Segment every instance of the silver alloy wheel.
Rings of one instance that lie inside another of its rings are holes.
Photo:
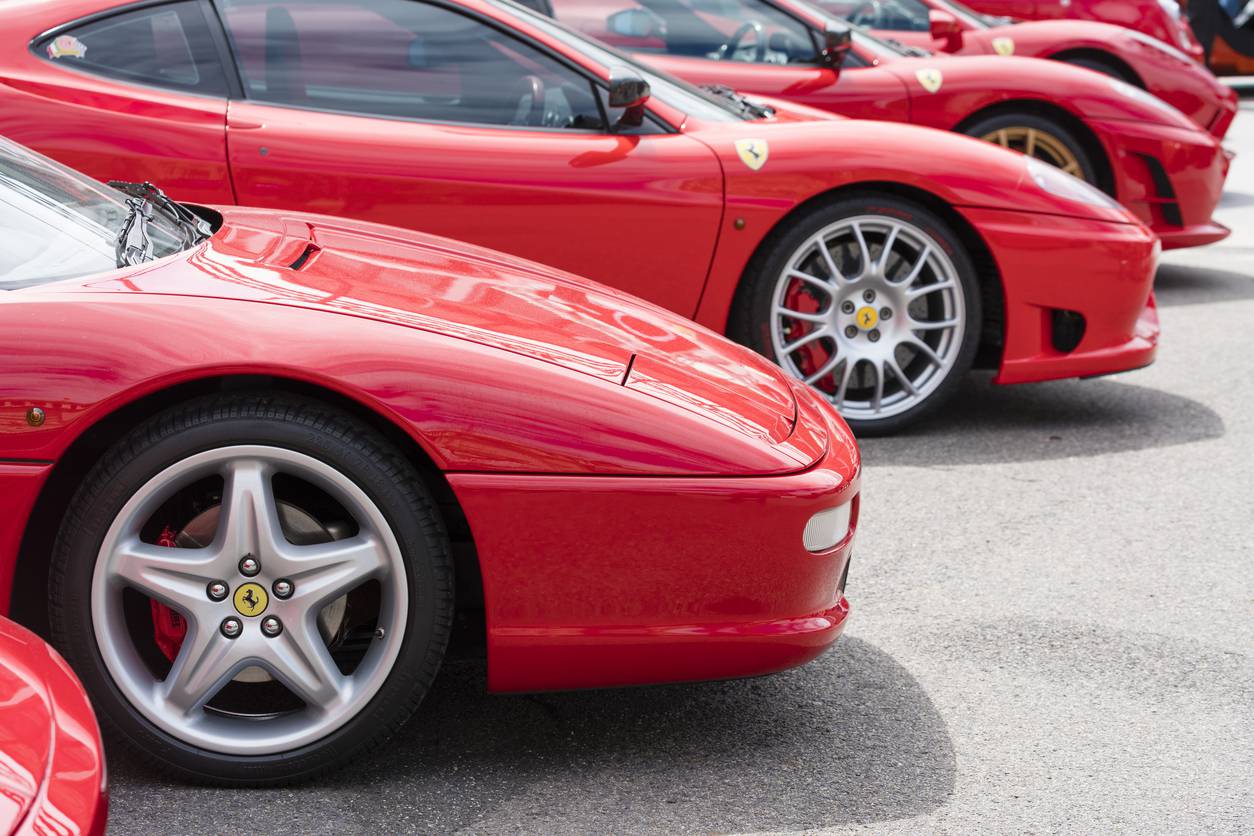
[[[235,755],[258,755],[288,751],[324,737],[353,718],[379,690],[393,668],[403,641],[408,613],[407,578],[399,544],[380,509],[349,477],[317,459],[284,448],[251,445],[218,448],[188,457],[153,477],[126,503],[103,539],[92,580],[91,605],[96,645],[113,680],[131,704],[150,721],[177,739],[206,750]],[[203,548],[174,548],[143,542],[140,533],[159,508],[182,488],[216,475],[223,479],[221,520],[211,544]],[[353,517],[358,533],[345,539],[305,546],[292,545],[284,535],[272,483],[275,474],[295,477],[327,493]],[[341,673],[318,628],[318,614],[325,606],[369,580],[379,582],[378,635],[350,674]],[[140,655],[123,610],[123,591],[129,587],[178,611],[187,621],[187,633],[167,675],[159,679]],[[208,701],[239,673],[254,665],[266,671],[305,703],[300,710],[270,715],[236,715],[205,708]],[[265,592],[279,578],[291,581],[294,592],[285,599],[271,594],[252,618],[237,610],[234,593],[245,584],[259,583]],[[222,601],[212,601],[206,589],[215,580],[227,580],[233,593]],[[281,620],[282,632],[267,637],[260,627],[262,611]],[[224,619],[242,616],[243,631],[229,639],[220,628]],[[261,563],[255,578],[240,574],[240,561],[250,554]]]
[[[879,215],[863,215],[840,220],[821,229],[793,252],[777,280],[772,299],[771,338],[777,364],[825,394],[844,417],[867,422],[899,415],[920,404],[940,386],[956,362],[966,328],[964,291],[953,263],[939,241],[909,222]]]

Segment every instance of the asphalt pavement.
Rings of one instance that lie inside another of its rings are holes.
[[[750,681],[527,696],[486,696],[481,663],[447,665],[422,710],[387,748],[319,784],[280,790],[232,791],[178,785],[111,748],[113,833],[397,833],[401,832],[684,833],[767,831],[1254,833],[1254,207],[1254,100],[1247,100],[1226,144],[1238,153],[1218,218],[1236,230],[1222,245],[1166,254],[1156,284],[1164,332],[1157,364],[1111,378],[1005,388],[973,376],[945,415],[900,437],[865,441],[864,512],[848,590],[855,609],[845,636],[831,652],[802,669]]]

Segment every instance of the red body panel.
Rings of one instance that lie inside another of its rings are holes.
[[[1103,61],[1129,74],[1134,83],[1181,111],[1199,126],[1222,140],[1237,110],[1237,96],[1234,90],[1218,81],[1210,71],[1184,52],[1159,40],[1139,37],[1123,27],[1086,20],[1057,20],[1026,22],[1011,26],[978,27],[966,17],[954,16],[963,30],[959,37],[936,40],[928,32],[885,30],[877,33],[917,47],[963,55],[995,55],[1001,52],[1024,57],[1064,59],[1072,55]],[[919,0],[933,9],[943,12],[950,8],[944,0]],[[831,2],[823,7],[834,9],[853,4]]]
[[[1094,21],[1112,24],[1141,32],[1184,51],[1199,62],[1203,60],[1203,52],[1186,18],[1169,14],[1157,0],[965,0],[967,5],[979,12],[1028,20],[1064,19]]]
[[[0,616],[0,833],[22,836],[104,834],[108,803],[104,754],[95,717],[79,682],[58,654],[35,634]]]
[[[402,230],[318,216],[226,209],[223,228],[190,251],[132,268],[4,293],[0,298],[0,355],[10,358],[0,393],[0,462],[0,494],[6,527],[0,530],[0,593],[8,598],[27,510],[49,469],[86,430],[147,394],[192,380],[245,374],[299,381],[349,398],[407,433],[449,478],[463,503],[479,551],[490,619],[517,610],[545,614],[526,623],[546,635],[576,629],[660,627],[636,644],[656,644],[668,663],[627,668],[611,652],[585,665],[580,676],[532,673],[526,687],[562,687],[697,677],[706,665],[705,641],[676,646],[662,625],[706,624],[724,596],[763,596],[758,607],[726,612],[716,642],[731,661],[707,675],[759,674],[804,661],[835,640],[847,608],[838,585],[850,544],[816,556],[802,550],[801,535],[810,513],[854,500],[861,468],[855,440],[833,411],[763,358],[667,311],[589,282],[500,254]],[[495,632],[489,663],[491,680],[509,688],[544,647],[545,637],[500,642]],[[700,535],[678,540],[630,522],[656,516],[659,502],[670,509],[668,525],[700,525]],[[567,584],[518,586],[514,550],[527,543],[526,566]],[[44,424],[30,427],[23,418],[32,405],[46,410]],[[764,642],[763,621],[795,626]],[[755,503],[789,511],[745,515]],[[714,585],[703,579],[717,564],[722,581]],[[314,249],[296,269],[290,264],[312,244]],[[815,618],[826,619],[823,630],[803,628]],[[651,584],[669,595],[645,594]],[[757,588],[765,576],[775,591]]]

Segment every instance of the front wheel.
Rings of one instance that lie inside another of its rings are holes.
[[[241,785],[274,783],[315,776],[377,745],[415,709],[439,667],[452,619],[452,573],[448,542],[420,477],[395,449],[349,417],[310,401],[258,395],[237,395],[201,400],[170,411],[137,428],[112,448],[85,479],[61,528],[49,575],[53,636],[91,695],[103,725],[144,758],[192,779]]]
[[[732,322],[732,335],[821,392],[834,405],[855,432],[865,435],[893,433],[937,408],[971,365],[979,339],[980,317],[979,285],[975,269],[960,239],[940,217],[911,201],[863,193],[810,209],[764,247],[752,264]]]

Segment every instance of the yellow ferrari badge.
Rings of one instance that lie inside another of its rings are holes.
[[[991,44],[997,55],[1004,56],[1010,56],[1014,54],[1015,50],[1015,44],[1012,38],[1006,37],[999,37],[992,39]]]
[[[936,93],[941,87],[943,83],[943,77],[940,69],[930,68],[917,70],[916,76],[922,87],[929,93]]]
[[[735,147],[742,162],[752,170],[760,170],[765,164],[769,154],[768,143],[763,139],[740,139],[735,141]]]
[[[257,616],[266,609],[268,602],[268,597],[264,587],[256,583],[245,583],[236,589],[233,599],[235,607],[240,614],[249,617]]]
[[[856,312],[856,320],[859,327],[865,331],[874,328],[878,322],[879,316],[875,308],[868,306],[864,306]]]

